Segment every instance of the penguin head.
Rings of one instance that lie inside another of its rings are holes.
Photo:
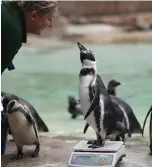
[[[80,59],[82,64],[86,66],[88,66],[94,64],[96,62],[94,54],[91,50],[87,49],[79,42],[77,42],[77,44],[80,50]]]
[[[15,100],[13,100],[9,102],[7,106],[7,111],[8,113],[12,113],[12,112],[15,107]]]
[[[69,104],[74,106],[77,105],[77,101],[73,96],[69,96],[68,99]]]
[[[11,100],[11,102],[10,100],[6,106],[6,112],[10,114],[14,112],[18,111],[18,110],[20,107],[20,103],[16,100]]]
[[[3,97],[7,94],[5,92],[1,91],[1,96]]]
[[[152,111],[152,104],[149,110]]]
[[[7,106],[10,101],[10,100],[9,96],[5,95],[3,96],[2,94],[2,98],[1,102],[3,106],[5,112],[7,110]]]
[[[109,81],[108,87],[113,87],[114,88],[120,85],[121,85],[121,83],[113,79]]]

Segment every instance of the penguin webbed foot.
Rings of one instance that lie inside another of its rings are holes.
[[[71,119],[76,119],[78,115],[74,114],[72,114]]]
[[[115,141],[123,141],[125,143],[126,140],[124,135],[117,135],[115,139]]]
[[[11,142],[15,142],[14,139],[10,139],[9,141]]]
[[[92,149],[99,148],[99,147],[103,147],[105,143],[105,141],[104,140],[93,140],[93,141],[90,141],[90,144],[92,142],[92,144],[90,146],[88,146],[88,148],[92,148]],[[89,142],[89,141],[88,141]]]
[[[33,157],[37,157],[39,155],[40,149],[40,144],[38,143],[37,142],[36,147],[32,155],[30,156]]]
[[[119,135],[117,135],[115,139],[115,141],[121,141],[121,139]]]
[[[18,160],[23,158],[23,153],[21,154],[17,154],[17,156],[14,156],[10,159],[13,160]]]
[[[23,148],[18,146],[17,145],[17,149],[18,151],[17,156],[13,156],[11,159],[11,160],[15,160],[16,158],[16,160],[24,158],[23,157],[23,151],[22,153]]]
[[[128,137],[131,138],[132,136],[132,130],[130,128],[128,131]]]
[[[88,144],[92,144],[95,143],[96,140],[90,140],[86,143]]]
[[[126,140],[125,136],[122,136],[122,140],[125,144]]]

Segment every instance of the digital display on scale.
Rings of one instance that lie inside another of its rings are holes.
[[[79,165],[94,166],[108,166],[112,165],[113,160],[114,156],[114,154],[92,154],[86,153],[88,154],[73,153],[72,156],[71,161],[71,165]]]

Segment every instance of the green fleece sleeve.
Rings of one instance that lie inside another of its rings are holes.
[[[1,74],[3,73],[6,68],[8,68],[9,65],[12,61],[20,48],[22,44],[21,39],[21,27],[18,20],[17,19],[17,14],[13,11],[9,10],[7,3],[7,2],[1,5]]]
[[[17,42],[17,39],[18,35],[16,31],[13,28],[11,31],[9,25],[5,24],[5,28],[3,24],[1,24],[1,73],[3,73],[3,72],[8,66],[11,62],[16,54],[17,54],[18,50],[21,46],[21,43]],[[12,37],[12,33],[14,33],[14,34]]]

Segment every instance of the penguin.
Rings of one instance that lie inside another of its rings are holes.
[[[78,118],[76,117],[83,114],[82,113],[81,108],[79,104],[79,100],[76,100],[73,96],[69,96],[68,99],[68,111],[71,115],[72,120],[73,119],[74,119]],[[108,89],[108,93],[112,95],[116,95],[116,90],[115,90],[117,86],[121,85],[121,83],[113,79],[111,80],[110,80],[107,87]]]
[[[26,145],[36,145],[36,147],[33,153],[32,152],[32,157],[37,157],[39,153],[40,149],[40,144],[39,140],[38,131],[36,123],[27,107],[21,104],[19,101],[15,100],[11,100],[8,96],[4,96],[2,103],[5,103],[6,105],[6,110],[5,110],[8,120],[9,124],[12,134],[14,140],[17,147],[17,156],[11,158],[14,159],[19,159],[23,158],[23,146]]]
[[[110,96],[112,103],[114,103],[118,105],[121,109],[121,110],[124,114],[125,119],[127,124],[125,125],[128,126],[129,130],[128,131],[128,137],[131,137],[133,133],[134,134],[142,134],[142,130],[141,126],[134,113],[130,105],[126,102],[120,98],[112,95],[110,95]],[[83,133],[87,133],[86,132],[89,126],[87,123],[84,128]],[[120,140],[120,137],[121,136],[117,135],[115,140],[118,141]]]
[[[110,95],[110,97],[112,101],[112,103],[117,103],[120,108],[121,108],[128,123],[129,130],[128,133],[128,137],[131,137],[133,133],[134,134],[142,134],[142,130],[143,131],[141,126],[133,111],[133,110],[129,104],[120,98],[115,96]]]
[[[143,127],[142,138],[144,134],[144,130],[146,122],[146,121],[150,113],[151,113],[150,120],[149,128],[150,140],[150,144],[149,149],[150,147],[150,153],[148,154],[152,155],[152,104],[151,107],[150,107],[148,112],[146,116],[144,122]]]
[[[113,79],[109,81],[108,86],[108,94],[111,95],[116,96],[116,87],[120,85],[121,85],[121,83]]]
[[[2,100],[4,96],[8,96],[8,94],[10,98],[11,96],[11,100],[16,100],[21,103],[21,104],[26,106],[32,115],[36,122],[38,129],[39,132],[49,132],[49,130],[47,126],[42,119],[35,108],[30,103],[24,99],[14,94],[8,93],[2,91],[1,94],[2,98]],[[3,106],[4,110],[6,107],[7,106]],[[11,134],[10,130],[9,133],[10,134]]]
[[[104,146],[105,142],[106,135],[109,135],[113,133],[119,134],[123,139],[125,135],[128,131],[129,130],[126,125],[126,121],[124,118],[124,114],[116,103],[112,103],[107,90],[100,77],[97,73],[96,62],[95,56],[91,50],[87,49],[79,42],[77,44],[80,50],[80,58],[82,65],[82,67],[79,74],[79,84],[78,88],[79,92],[79,97],[82,111],[88,124],[95,130],[98,135],[98,139],[92,142],[88,141],[88,144],[92,144],[88,147],[96,148]]]
[[[71,117],[72,119],[76,119],[77,116],[82,115],[82,112],[79,104],[79,100],[77,100],[72,96],[68,96],[68,111],[72,116]]]
[[[121,83],[113,79],[111,80],[110,80],[107,87],[108,93],[110,95],[116,96],[116,87],[120,85],[121,85]],[[87,122],[84,128],[83,133],[85,134],[89,126],[89,125]],[[97,135],[97,134],[96,133],[96,135]]]

